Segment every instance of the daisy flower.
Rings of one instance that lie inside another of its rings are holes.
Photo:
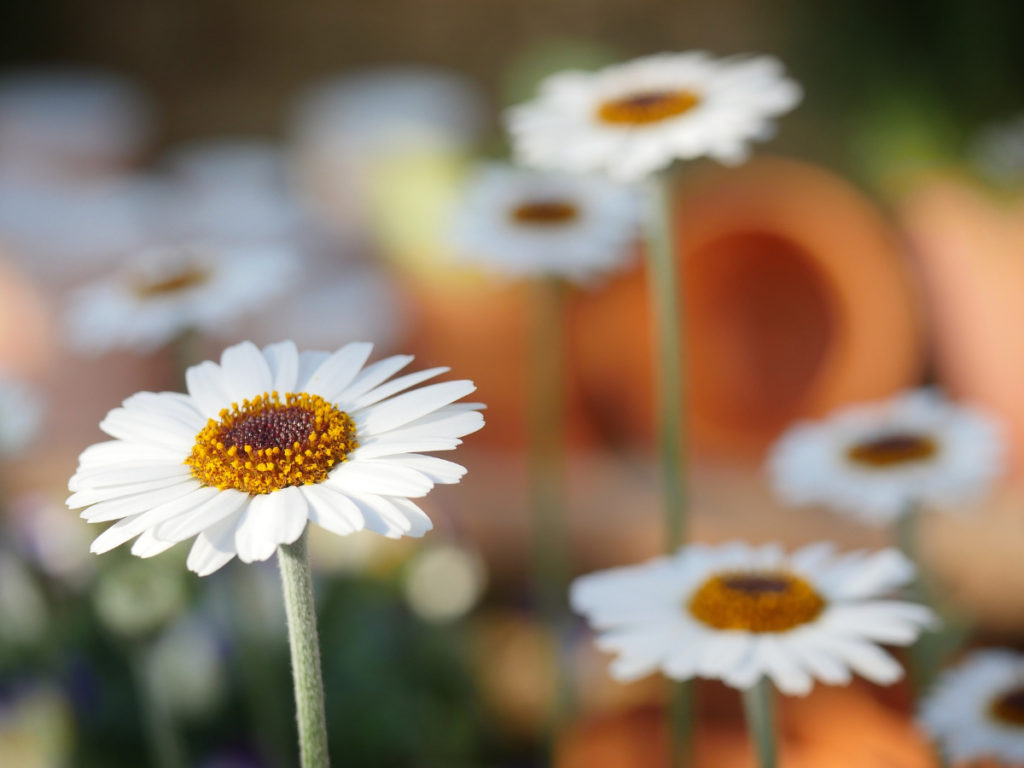
[[[271,244],[232,247],[196,244],[187,246],[161,246],[142,251],[109,276],[80,288],[72,295],[65,320],[70,343],[78,351],[90,354],[101,354],[116,348],[128,348],[145,353],[171,341],[187,330],[196,329],[222,334],[243,316],[285,292],[297,277],[297,254],[288,248]]]
[[[951,760],[957,763],[988,758],[1012,765],[1024,764],[1024,656],[1016,652],[1002,649],[975,651],[957,666],[944,672],[921,704],[918,719],[921,726]]]
[[[457,483],[465,472],[462,466],[418,451],[450,450],[483,425],[479,404],[455,402],[476,389],[471,381],[457,380],[409,389],[448,370],[435,368],[391,378],[411,361],[411,356],[393,356],[365,366],[373,345],[353,342],[333,353],[299,350],[287,340],[260,349],[248,341],[225,349],[219,364],[209,361],[187,369],[187,394],[141,392],[129,398],[99,425],[113,440],[94,445],[81,454],[78,472],[71,478],[68,505],[90,522],[118,521],[93,542],[92,551],[100,554],[134,538],[132,553],[144,558],[160,553],[177,542],[196,537],[186,564],[201,576],[212,573],[237,556],[245,563],[269,559],[279,545],[297,541],[310,521],[340,536],[366,529],[391,537],[422,536],[433,524],[411,498],[424,496],[436,483]]]
[[[598,176],[538,172],[495,163],[482,166],[468,181],[453,229],[453,242],[465,259],[513,276],[538,275],[556,275],[581,281],[620,266],[628,259],[639,225],[639,206],[635,190]]]
[[[44,414],[44,406],[41,398],[25,384],[14,379],[0,376],[0,455],[14,453],[29,444],[39,432]]]
[[[692,159],[707,156],[728,164],[741,163],[747,156],[749,142],[770,137],[774,130],[773,119],[795,107],[803,95],[798,84],[784,76],[782,66],[775,58],[767,56],[714,59],[704,52],[654,54],[595,72],[569,71],[552,76],[542,82],[537,99],[509,110],[507,120],[517,156],[525,164],[549,170],[602,171],[621,181],[635,181],[668,166],[674,159]]]
[[[799,423],[786,432],[771,449],[768,466],[777,493],[790,505],[823,504],[876,525],[891,523],[919,504],[942,506],[967,501],[986,492],[1004,469],[1006,458],[1001,428],[987,415],[975,409],[951,403],[932,390],[919,390],[901,394],[883,402],[845,407],[820,421]]]
[[[896,549],[836,555],[830,543],[813,544],[788,555],[777,545],[756,546],[735,542],[719,546],[694,545],[641,565],[617,568],[577,578],[571,588],[571,604],[598,631],[598,648],[618,654],[610,669],[613,678],[627,682],[660,670],[672,679],[716,678],[733,687],[748,690],[766,676],[785,694],[806,695],[816,680],[833,685],[846,685],[854,671],[878,684],[891,684],[903,676],[903,668],[878,644],[910,645],[924,628],[935,622],[935,615],[925,606],[883,598],[913,580],[914,565]]]

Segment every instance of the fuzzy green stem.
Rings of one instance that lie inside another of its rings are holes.
[[[281,576],[290,644],[301,762],[302,768],[328,768],[329,762],[323,684],[311,570],[307,550],[307,531],[292,544],[282,545],[278,548],[278,560]]]
[[[774,692],[770,681],[763,677],[755,685],[743,691],[743,702],[747,725],[759,768],[777,768],[776,737],[774,718]]]
[[[561,655],[568,629],[569,616],[566,598],[568,583],[568,538],[566,514],[564,452],[564,364],[565,354],[564,321],[565,285],[556,279],[540,279],[532,285],[529,382],[529,470],[531,497],[535,591],[542,616]],[[572,688],[568,660],[559,657],[555,673],[554,692],[553,728],[557,729],[572,707]]]
[[[653,358],[656,408],[656,422],[659,464],[663,498],[667,550],[671,553],[687,542],[687,457],[685,448],[683,343],[682,322],[678,298],[681,294],[681,280],[677,274],[669,178],[663,175],[651,179],[647,187],[647,273],[655,351]],[[678,768],[692,764],[693,692],[691,683],[678,683],[673,686],[669,711],[670,739],[670,766]]]

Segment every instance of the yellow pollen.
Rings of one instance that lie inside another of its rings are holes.
[[[774,571],[768,572],[751,571],[719,574],[711,577],[695,592],[688,604],[689,611],[698,620],[711,627],[721,630],[743,630],[756,633],[784,632],[815,620],[825,608],[826,602],[808,582],[790,573]]]
[[[223,410],[198,433],[191,453],[185,461],[194,476],[204,484],[222,489],[232,488],[253,495],[266,494],[291,486],[307,485],[322,482],[333,466],[342,461],[357,447],[354,423],[349,415],[318,396],[305,393],[288,393],[281,397],[277,391],[263,394]]]
[[[925,461],[935,457],[939,450],[938,444],[931,437],[910,433],[890,433],[866,440],[851,446],[847,452],[848,458],[854,462],[872,468],[887,468],[892,466]]]
[[[196,266],[190,266],[175,274],[152,282],[142,281],[135,282],[134,288],[136,295],[144,299],[181,292],[201,285],[209,279],[210,275],[209,271]]]
[[[1018,728],[1024,728],[1024,686],[1018,686],[994,698],[989,706],[989,713],[992,718],[1005,725],[1014,726]]]
[[[698,94],[688,90],[678,90],[650,91],[632,94],[604,101],[597,109],[597,116],[600,121],[613,125],[628,126],[646,125],[682,115],[697,107],[701,102],[701,98]]]
[[[510,218],[518,224],[546,226],[566,224],[578,218],[579,213],[577,207],[571,203],[553,199],[521,203],[510,211]]]

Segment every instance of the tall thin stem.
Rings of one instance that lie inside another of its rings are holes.
[[[684,348],[679,297],[682,293],[681,281],[677,273],[670,188],[667,175],[653,177],[647,187],[647,272],[655,350],[653,358],[656,408],[655,414],[667,549],[671,554],[687,540],[687,459],[684,416],[685,393],[683,360]],[[692,684],[678,683],[673,686],[669,710],[670,742],[670,764],[675,768],[692,764],[692,740],[694,709]]]
[[[759,768],[777,768],[776,737],[774,718],[774,694],[771,683],[767,678],[762,677],[755,685],[743,691],[743,701],[748,730]]]
[[[312,577],[307,550],[307,530],[293,544],[281,545],[278,549],[278,562],[281,576],[290,644],[301,762],[302,768],[328,768],[329,762],[323,686]]]
[[[566,601],[568,574],[568,538],[566,514],[564,454],[564,362],[565,358],[564,319],[565,285],[557,279],[538,279],[532,286],[529,376],[529,470],[531,497],[535,589],[542,616],[557,646],[558,660],[554,683],[555,702],[553,724],[556,729],[572,707],[572,689],[566,660],[561,658],[569,617]]]

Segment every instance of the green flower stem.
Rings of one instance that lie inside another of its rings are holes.
[[[308,531],[304,531],[301,537],[292,544],[282,545],[278,548],[278,560],[281,576],[291,652],[301,763],[302,768],[328,768],[329,762],[321,664],[311,570],[307,550]]]
[[[568,660],[561,657],[570,617],[566,600],[568,585],[568,535],[566,515],[564,451],[564,434],[565,286],[559,279],[537,279],[532,285],[528,401],[529,417],[529,471],[531,499],[535,590],[542,618],[548,626],[559,656],[554,681],[553,729],[557,729],[571,711],[573,695]]]
[[[654,372],[658,450],[663,499],[667,550],[671,553],[687,542],[687,460],[684,438],[685,434],[684,413],[685,394],[683,361],[684,351],[681,316],[678,299],[682,286],[677,274],[669,178],[665,174],[652,178],[647,187],[647,268],[649,299],[652,315],[652,326],[655,343]],[[670,709],[670,764],[675,768],[692,764],[693,692],[691,683],[678,683],[673,686]]]
[[[185,768],[184,750],[179,738],[171,715],[155,687],[148,665],[149,649],[143,643],[132,650],[132,667],[140,700],[145,732],[149,747],[152,765],[158,768]]]
[[[777,768],[776,736],[774,717],[774,691],[768,678],[762,677],[755,685],[743,691],[743,702],[747,725],[759,768]]]

